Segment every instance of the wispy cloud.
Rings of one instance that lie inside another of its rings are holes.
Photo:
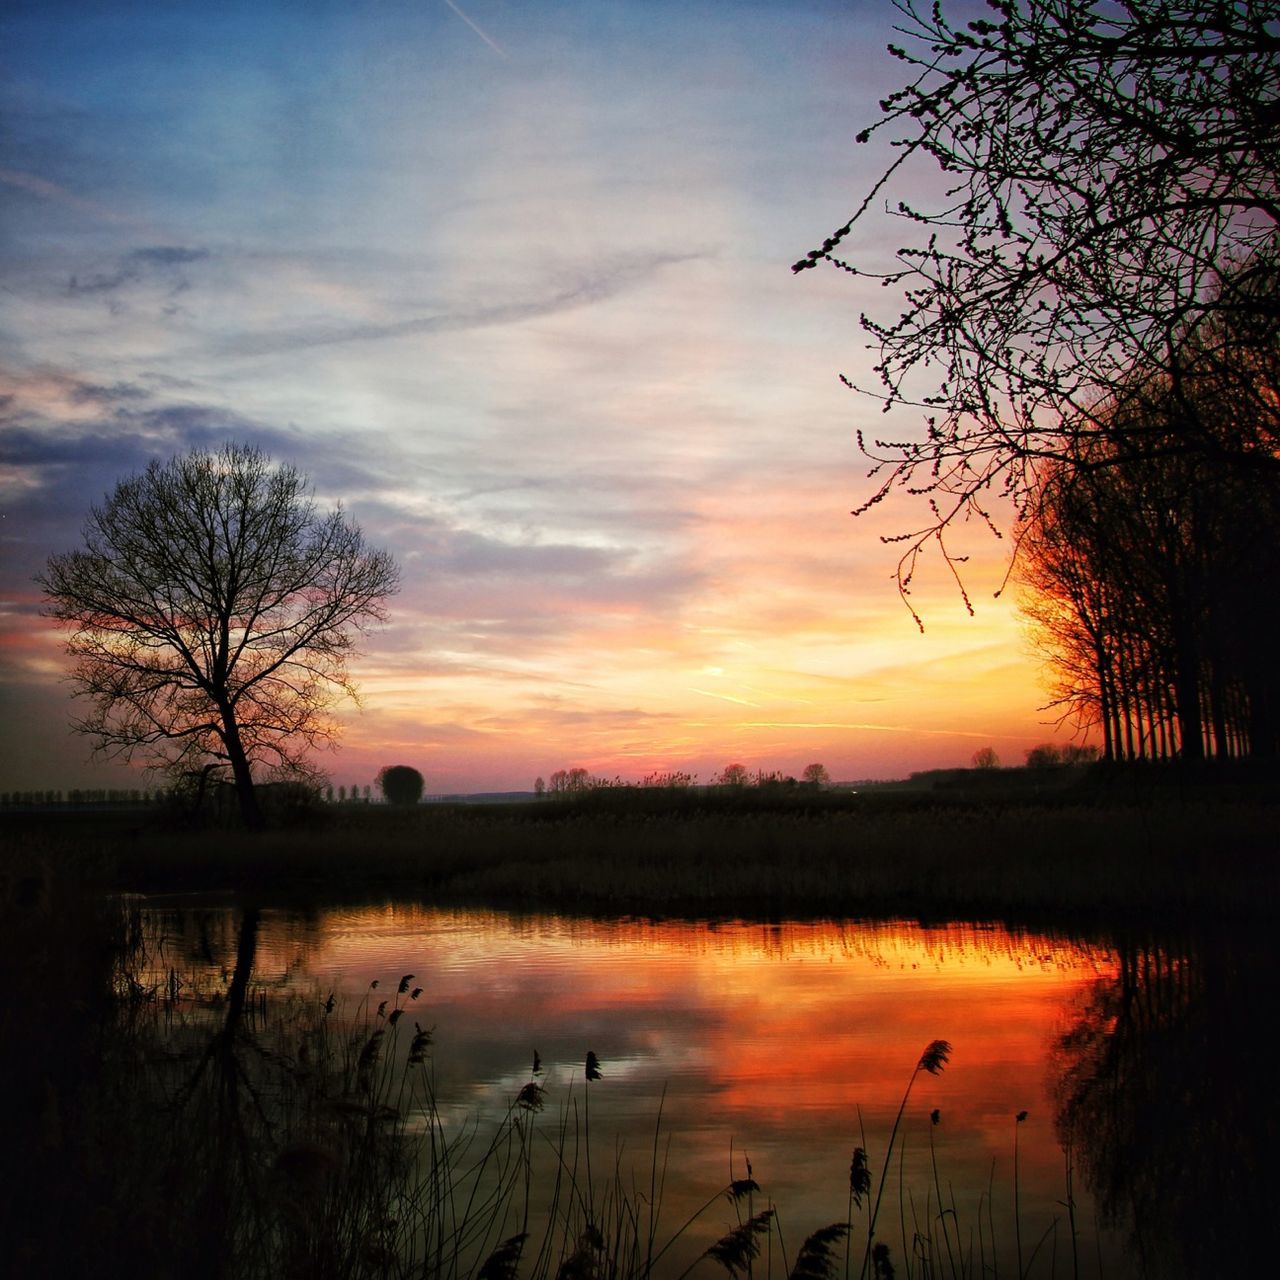
[[[94,274],[83,279],[73,273],[67,285],[72,294],[108,293],[140,281],[148,274],[159,273],[168,278],[166,282],[171,293],[181,292],[189,286],[189,280],[180,268],[210,258],[209,250],[174,246],[156,246],[137,249],[124,256],[112,271]]]
[[[987,741],[991,735],[989,731],[979,732],[965,730],[921,727],[914,725],[896,725],[862,722],[824,721],[744,721],[742,727],[750,729],[781,729],[798,731],[807,730],[870,731],[896,734],[967,738]]]
[[[220,354],[239,356],[283,353],[345,344],[378,342],[402,338],[503,326],[592,306],[610,300],[648,281],[664,268],[692,261],[706,255],[696,252],[625,255],[605,266],[583,269],[577,278],[543,294],[520,301],[500,301],[383,323],[334,323],[290,329],[239,334],[211,343]]]
[[[124,226],[139,225],[138,220],[105,206],[98,202],[81,197],[60,184],[31,173],[0,167],[0,183],[38,198],[67,207],[98,221]]]
[[[700,688],[690,687],[689,691],[705,697],[748,707],[757,707],[761,704],[749,700],[729,695],[711,692]]]

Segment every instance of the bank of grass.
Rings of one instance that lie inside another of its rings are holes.
[[[322,807],[294,826],[256,833],[204,828],[149,812],[13,814],[6,833],[6,872],[11,882],[70,865],[109,888],[144,892],[224,890],[271,896],[412,894],[437,902],[527,909],[684,916],[807,916],[912,914],[928,918],[975,916],[1030,920],[1067,915],[1235,915],[1271,912],[1280,840],[1278,792],[1270,783],[1251,786],[1103,788],[1000,794],[631,794],[511,805],[426,805],[407,811],[378,806]]]

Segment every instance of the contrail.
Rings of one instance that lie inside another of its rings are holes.
[[[757,722],[745,722],[739,727],[748,728],[839,729],[877,731],[894,733],[973,738],[990,738],[990,733],[945,729],[937,729],[855,722],[796,722],[761,721]],[[1019,735],[1020,740],[1032,741],[1024,735]]]
[[[759,704],[740,698],[708,691],[692,687],[690,687],[690,691],[710,698],[726,701],[734,704],[751,707],[758,707]]]
[[[509,61],[511,56],[500,46],[474,21],[461,8],[454,0],[444,0],[445,4],[463,21],[492,49],[500,56]]]

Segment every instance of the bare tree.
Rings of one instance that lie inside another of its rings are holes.
[[[830,775],[825,765],[818,763],[813,763],[806,766],[802,774],[801,781],[816,788],[828,787],[831,783]]]
[[[72,631],[67,643],[77,692],[89,709],[75,726],[93,740],[95,751],[127,761],[137,756],[178,775],[229,768],[246,825],[261,825],[254,789],[254,768],[287,774],[305,770],[306,752],[332,740],[333,726],[326,712],[338,695],[356,696],[345,666],[357,632],[370,619],[382,619],[384,602],[398,587],[398,570],[388,553],[366,547],[360,530],[339,510],[319,515],[304,477],[290,465],[274,465],[255,447],[229,444],[214,452],[196,450],[121,481],[85,521],[83,549],[53,556],[38,581],[50,602],[47,613]]]
[[[901,129],[895,158],[851,218],[792,268],[798,272],[823,262],[902,290],[903,310],[892,320],[864,316],[885,406],[917,404],[928,414],[924,438],[863,441],[876,483],[861,512],[898,489],[923,496],[929,508],[921,524],[900,534],[899,583],[905,588],[923,548],[938,544],[954,521],[975,516],[990,523],[991,496],[1002,493],[1021,507],[1035,494],[1041,461],[1077,457],[1081,433],[1107,436],[1112,425],[1095,417],[1096,406],[1132,386],[1135,368],[1176,379],[1187,340],[1242,310],[1264,315],[1274,338],[1275,299],[1259,310],[1255,264],[1266,274],[1280,224],[1280,10],[1274,0],[1128,0],[1098,5],[1071,0],[989,0],[990,17],[953,27],[938,3],[923,13],[905,0],[898,4],[906,42],[889,50],[908,67],[909,82],[881,102],[881,116],[858,141]],[[858,250],[855,229],[893,188],[918,192],[918,161],[937,176],[934,197],[900,199],[892,210],[920,235],[885,265]],[[1276,402],[1257,383],[1235,380],[1242,420],[1280,440]],[[1182,414],[1177,448],[1215,452],[1224,444],[1189,401]],[[1118,459],[1147,451],[1150,444],[1139,430],[1113,451]]]

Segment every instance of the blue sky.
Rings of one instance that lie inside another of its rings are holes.
[[[297,464],[401,562],[405,587],[355,667],[364,705],[344,713],[343,750],[321,763],[337,782],[368,782],[383,763],[415,763],[433,791],[522,787],[562,766],[634,778],[657,768],[688,768],[705,778],[731,760],[792,773],[819,759],[838,777],[888,776],[966,759],[988,741],[1010,762],[1048,735],[1038,669],[1010,600],[994,601],[1007,547],[975,532],[971,578],[979,616],[969,619],[940,564],[923,573],[916,599],[928,626],[921,637],[891,583],[896,555],[878,539],[911,523],[909,506],[888,504],[856,522],[848,513],[866,490],[855,430],[884,428],[877,404],[843,389],[838,373],[866,380],[871,364],[856,317],[884,296],[832,271],[792,276],[788,266],[850,214],[886,154],[853,143],[902,68],[886,55],[890,4],[358,2],[343,4],[8,4],[0,18],[0,262],[5,300],[0,315],[0,691],[9,709],[0,788],[130,783],[119,766],[85,763],[85,744],[69,736],[65,665],[30,578],[52,553],[74,547],[86,506],[150,459],[237,438]],[[901,232],[885,217],[860,231],[859,253],[886,255]]]

